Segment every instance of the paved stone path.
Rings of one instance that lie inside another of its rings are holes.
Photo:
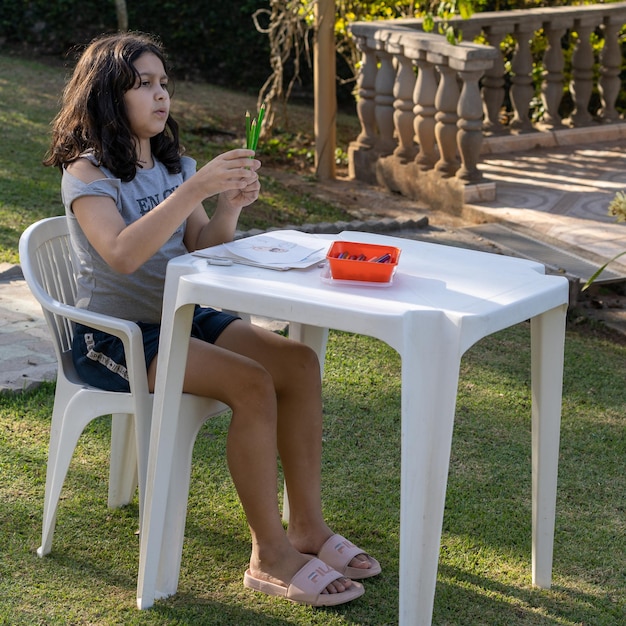
[[[17,391],[29,389],[33,384],[38,384],[43,380],[54,380],[56,373],[56,359],[40,306],[32,296],[28,287],[22,277],[19,267],[0,264],[0,391]]]

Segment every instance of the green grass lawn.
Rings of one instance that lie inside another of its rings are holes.
[[[383,563],[383,575],[366,583],[366,596],[348,605],[318,611],[247,591],[241,583],[249,552],[249,534],[223,455],[228,416],[215,419],[202,428],[196,444],[179,594],[142,613],[134,607],[138,557],[137,504],[113,511],[106,508],[109,424],[106,418],[96,421],[81,438],[63,493],[52,554],[41,560],[34,553],[39,544],[52,390],[50,384],[30,393],[0,398],[0,624],[161,624],[262,625],[266,624],[389,625],[397,623],[399,480],[399,359],[391,349],[373,338],[331,332],[325,373],[324,508],[332,527],[369,549]],[[440,626],[621,625],[626,611],[625,408],[626,346],[590,332],[587,326],[571,328],[567,335],[562,437],[554,557],[554,584],[551,590],[532,589],[530,578],[531,549],[529,325],[521,324],[481,341],[463,356],[433,623]]]
[[[366,595],[350,605],[318,611],[246,591],[241,584],[250,550],[248,528],[225,465],[224,446],[228,416],[218,418],[203,426],[196,444],[179,594],[142,613],[134,607],[139,546],[137,502],[118,510],[106,509],[110,425],[106,417],[91,424],[81,438],[62,494],[52,554],[38,559],[53,385],[47,384],[29,393],[0,396],[0,625],[96,625],[131,624],[212,625],[390,625],[397,624],[399,484],[400,362],[393,350],[371,338],[331,332],[325,369],[324,502],[328,521],[339,532],[359,543],[382,562],[384,574],[366,583]],[[626,623],[626,341],[587,322],[568,324],[563,400],[563,415],[552,590],[533,589],[530,581],[531,525],[530,474],[530,365],[528,324],[521,324],[481,341],[463,356],[433,622],[437,626],[617,626]],[[28,224],[44,216],[61,213],[58,173],[39,165],[47,146],[48,126],[55,112],[65,73],[64,68],[0,55],[0,262],[17,262],[18,237]],[[197,83],[178,83],[175,102],[190,153],[201,161],[244,139],[244,110],[255,107],[255,99]],[[244,217],[243,228],[345,218],[336,208],[287,190],[267,175],[260,203]],[[267,149],[274,166],[302,168],[313,118],[305,108],[294,108],[292,124],[303,133],[281,130]],[[353,119],[339,124],[339,136],[351,136]]]

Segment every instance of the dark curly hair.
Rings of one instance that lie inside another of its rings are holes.
[[[74,161],[87,150],[92,151],[99,164],[105,167],[124,182],[132,181],[140,164],[137,159],[134,138],[131,131],[123,95],[137,84],[138,73],[133,64],[144,53],[153,53],[160,59],[167,71],[166,58],[160,43],[152,36],[141,33],[121,33],[101,36],[90,43],[82,54],[64,90],[61,109],[52,124],[52,139],[51,146],[43,162],[46,166],[56,166],[60,168]],[[167,168],[170,173],[181,172],[180,158],[183,152],[179,142],[178,123],[169,115],[164,131],[150,139],[153,153]]]

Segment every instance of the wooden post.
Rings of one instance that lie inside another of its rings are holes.
[[[315,158],[316,175],[321,179],[335,179],[336,119],[337,106],[336,99],[336,69],[334,33],[335,11],[335,0],[318,0],[315,5],[315,17],[316,25],[314,45],[314,128],[316,145]]]

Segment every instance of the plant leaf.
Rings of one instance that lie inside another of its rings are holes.
[[[617,259],[626,254],[626,251],[623,251],[612,258],[599,268],[587,281],[581,290],[584,291],[589,288],[592,284],[604,270],[608,265]]]

